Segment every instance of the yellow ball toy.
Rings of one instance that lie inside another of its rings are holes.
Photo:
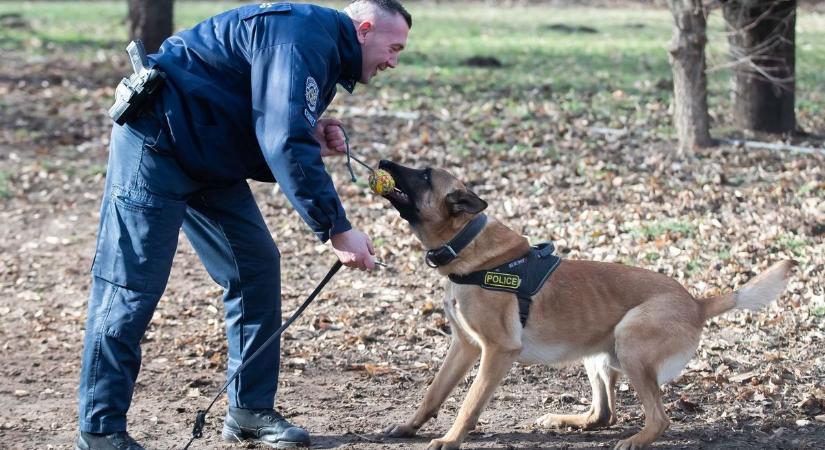
[[[395,182],[391,174],[386,171],[381,169],[377,169],[369,176],[369,185],[372,191],[377,194],[382,196],[392,192],[395,188]]]

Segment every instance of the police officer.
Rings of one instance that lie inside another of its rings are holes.
[[[322,242],[330,241],[333,251],[346,266],[367,270],[374,267],[370,237],[350,225],[321,157],[345,151],[344,138],[337,120],[319,118],[334,97],[338,83],[351,93],[356,82],[367,83],[380,71],[396,66],[411,26],[411,15],[395,0],[355,0],[342,12],[308,4],[262,3],[227,11],[167,39],[157,53],[149,56],[149,65],[166,73],[165,85],[136,118],[113,128],[88,309],[79,392],[79,432],[76,449],[143,449],[126,433],[126,418],[141,360],[140,342],[167,282],[181,226],[212,278],[224,288],[225,319],[228,342],[228,374],[232,374],[281,324],[279,253],[245,180],[276,181],[296,211]],[[275,345],[248,366],[228,389],[228,408],[222,436],[229,441],[255,440],[280,448],[309,445],[308,432],[288,422],[273,408],[278,379],[280,349]]]

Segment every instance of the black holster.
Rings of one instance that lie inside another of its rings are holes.
[[[115,102],[108,112],[109,116],[118,124],[122,125],[138,115],[149,102],[159,92],[165,80],[165,74],[160,70],[148,67],[147,56],[142,41],[136,40],[127,45],[127,49],[134,72],[127,78],[123,78],[116,88],[115,93]]]

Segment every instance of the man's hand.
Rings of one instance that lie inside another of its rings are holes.
[[[343,155],[346,151],[346,146],[344,134],[341,128],[342,124],[339,120],[331,118],[329,119],[321,119],[317,121],[314,136],[321,146],[321,156],[324,157],[334,155]]]
[[[361,270],[373,270],[375,266],[373,255],[374,255],[374,249],[370,238],[364,233],[356,229],[352,229],[345,232],[333,235],[330,240],[334,252],[341,262],[348,267],[357,268]]]

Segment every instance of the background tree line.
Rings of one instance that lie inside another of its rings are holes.
[[[710,135],[705,50],[708,41],[707,20],[711,10],[720,9],[726,23],[729,51],[729,64],[733,70],[732,91],[735,118],[734,122],[739,129],[763,133],[784,134],[798,132],[795,116],[795,34],[796,14],[798,3],[823,4],[822,0],[666,0],[674,19],[673,34],[668,48],[674,83],[674,120],[680,151],[688,152],[695,148],[713,145],[714,141]],[[142,39],[148,51],[156,51],[164,39],[173,33],[173,0],[128,0],[128,36]],[[506,2],[492,2],[490,7],[505,7],[509,4],[542,3],[558,3],[551,1],[514,0]],[[595,0],[590,2],[576,2],[607,5],[634,3],[622,0]],[[653,2],[664,5],[662,1]]]

